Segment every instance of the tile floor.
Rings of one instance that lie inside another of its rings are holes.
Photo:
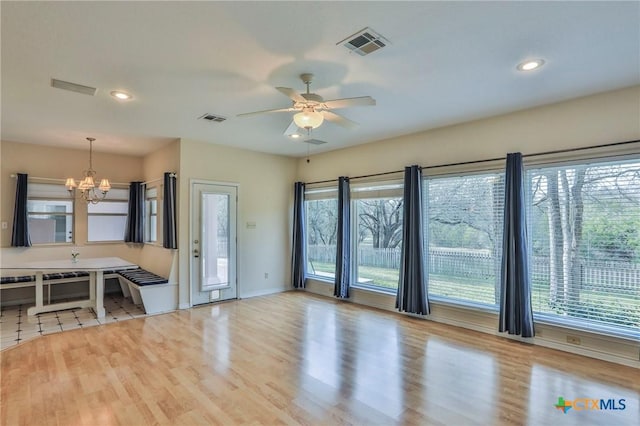
[[[40,336],[74,329],[94,326],[146,316],[144,310],[140,307],[133,304],[131,300],[117,295],[105,295],[104,304],[106,312],[105,318],[99,320],[91,308],[78,308],[39,314],[32,317],[27,316],[28,305],[8,306],[0,309],[0,351]]]

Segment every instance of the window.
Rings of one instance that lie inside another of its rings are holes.
[[[158,187],[146,188],[145,197],[145,242],[153,243],[157,242],[158,228]]]
[[[73,242],[74,203],[68,192],[64,186],[59,184],[28,183],[28,199],[27,203],[29,232],[32,244],[44,244],[67,243]]]
[[[533,309],[536,316],[563,323],[588,324],[590,329],[595,326],[637,333],[640,329],[640,160],[630,161],[603,161],[561,166],[533,168],[527,171],[531,257],[530,261]]]
[[[395,292],[398,286],[401,251],[403,214],[403,184],[395,182],[352,186],[351,192],[353,216],[352,225],[352,240],[355,246],[355,286],[371,287],[386,291]]]
[[[504,181],[504,173],[484,173],[459,176],[434,177],[426,179],[427,201],[427,229],[429,281],[428,289],[430,297],[490,305],[497,308],[499,295],[503,225]]]
[[[96,204],[88,203],[88,216],[87,220],[88,224],[88,236],[87,240],[90,242],[115,241],[123,241],[126,224],[128,207],[128,189],[114,189],[112,188],[105,199]]]
[[[307,275],[319,278],[332,280],[335,278],[336,262],[337,213],[337,190],[333,188],[323,188],[321,189],[309,189],[305,191],[306,236],[307,260]]]

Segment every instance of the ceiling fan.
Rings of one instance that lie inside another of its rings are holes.
[[[296,112],[291,123],[283,133],[288,136],[299,135],[299,129],[307,130],[307,133],[321,125],[325,119],[328,121],[349,129],[357,127],[357,123],[333,112],[331,110],[356,106],[372,106],[376,104],[375,100],[369,96],[329,100],[325,101],[321,96],[310,92],[310,85],[313,79],[313,74],[309,73],[300,74],[301,79],[306,86],[306,93],[298,93],[294,89],[283,87],[276,87],[276,89],[288,97],[292,100],[292,106],[287,108],[273,109],[241,114],[237,117],[245,117],[264,113],[283,112]]]

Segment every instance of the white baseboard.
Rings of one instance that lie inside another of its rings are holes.
[[[241,299],[256,297],[279,293],[287,291],[288,289],[281,287],[276,287],[272,288],[262,289],[258,290],[244,293],[239,295],[238,298]]]

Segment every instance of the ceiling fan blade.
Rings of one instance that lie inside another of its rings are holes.
[[[247,113],[238,114],[237,117],[245,117],[250,116],[267,113],[282,112],[288,112],[297,111],[296,109],[289,107],[287,108],[273,109],[269,110],[265,110]]]
[[[376,100],[369,96],[362,97],[348,98],[341,99],[329,100],[322,103],[329,109],[337,109],[356,106],[372,106],[376,105]]]
[[[325,119],[331,122],[341,126],[348,129],[353,129],[359,127],[358,123],[355,122],[339,115],[330,111],[321,111],[321,112]]]
[[[288,97],[295,102],[306,102],[306,99],[299,94],[298,92],[293,89],[284,87],[276,87],[276,89]]]
[[[300,134],[298,126],[296,125],[294,121],[291,122],[291,123],[284,132],[285,137],[286,136],[290,136],[296,134]]]

